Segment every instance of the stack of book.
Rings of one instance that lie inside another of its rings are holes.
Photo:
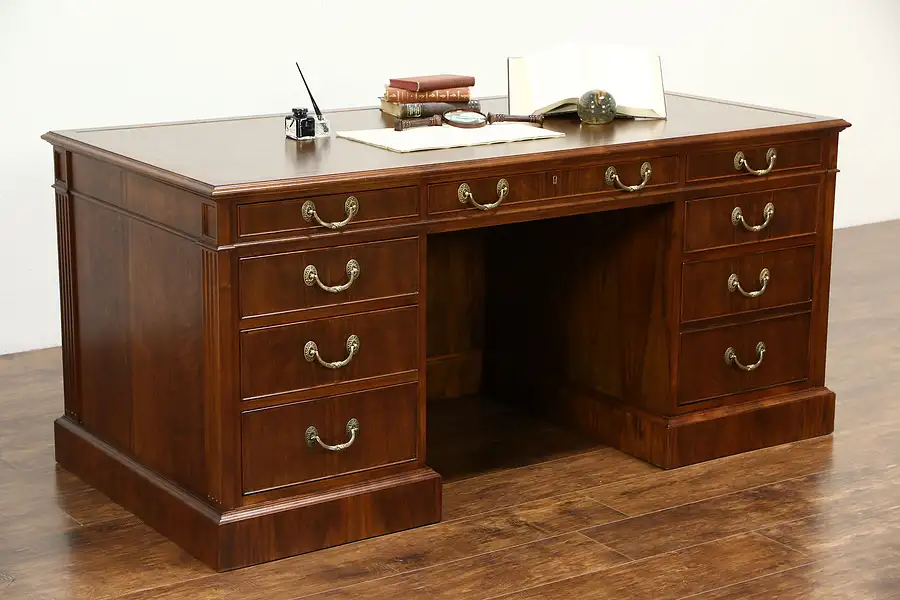
[[[480,103],[472,98],[471,89],[475,83],[474,77],[468,76],[444,74],[390,79],[381,98],[381,111],[399,118],[426,117],[444,113],[450,110],[465,108],[480,110]]]

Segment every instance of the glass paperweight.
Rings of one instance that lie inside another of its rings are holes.
[[[577,103],[577,114],[583,123],[592,125],[609,123],[614,120],[616,113],[616,102],[613,96],[604,90],[589,90],[580,97]]]

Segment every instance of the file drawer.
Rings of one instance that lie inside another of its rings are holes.
[[[809,185],[781,189],[706,198],[687,201],[685,207],[684,251],[688,252],[723,247],[733,246],[814,233],[817,227],[819,185]]]
[[[239,265],[241,315],[245,317],[288,312],[306,309],[416,293],[419,287],[418,242],[416,238],[396,240],[241,258]]]
[[[678,401],[681,405],[804,380],[808,378],[810,318],[809,312],[783,317],[773,318],[737,325],[708,329],[681,334],[679,365]]]
[[[417,384],[413,383],[243,412],[241,417],[242,439],[243,487],[246,494],[340,475],[416,459],[417,421]]]
[[[815,247],[811,245],[777,251],[742,255],[737,257],[688,263],[684,264],[682,274],[682,321],[690,321],[812,301],[813,270],[815,255]]]
[[[418,326],[418,306],[375,311],[243,331],[240,336],[241,396],[245,400],[325,387],[334,384],[417,370]]]

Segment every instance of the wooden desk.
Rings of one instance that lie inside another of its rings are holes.
[[[284,138],[281,116],[47,133],[54,152],[63,335],[65,414],[56,421],[56,460],[213,567],[231,569],[441,520],[441,480],[426,457],[426,400],[481,393],[543,415],[665,469],[832,432],[835,395],[824,386],[831,243],[838,135],[846,121],[669,94],[667,121],[618,121],[608,126],[580,127],[577,120],[548,122],[568,135],[559,139],[406,154],[393,153],[336,138],[303,144]],[[392,118],[370,109],[331,113],[337,130],[391,125]],[[644,187],[622,191],[607,175],[612,167],[624,185]],[[505,110],[504,99],[485,101],[488,110]]]

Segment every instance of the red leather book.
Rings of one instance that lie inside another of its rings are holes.
[[[475,85],[475,77],[458,75],[442,74],[440,75],[433,75],[390,79],[388,86],[394,88],[407,90],[415,92],[425,92],[435,90],[441,90],[453,88],[470,87]]]
[[[435,102],[466,102],[471,100],[471,95],[470,88],[466,87],[461,87],[446,89],[442,89],[419,92],[395,88],[388,85],[385,89],[384,99],[389,102],[400,103]]]

